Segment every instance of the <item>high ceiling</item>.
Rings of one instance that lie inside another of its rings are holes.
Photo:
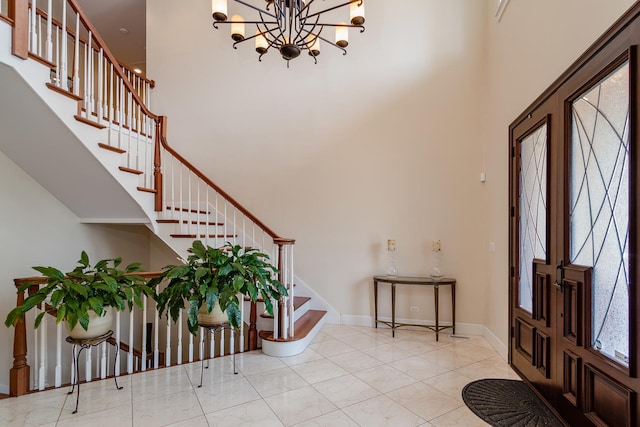
[[[107,1],[85,0],[78,0],[78,2],[110,49],[118,60],[132,68],[141,68],[143,75],[146,71],[146,55],[145,51],[146,37],[146,0],[111,0]]]

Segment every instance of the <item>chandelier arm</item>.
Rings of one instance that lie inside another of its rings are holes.
[[[360,33],[364,33],[366,28],[362,25],[346,24],[335,24],[319,23],[317,24],[318,26],[337,27],[356,28],[360,28]],[[307,23],[303,24],[305,26],[315,25],[316,24],[305,24]]]
[[[275,19],[277,19],[277,16],[265,10],[246,2],[242,0],[234,0],[234,1],[259,12],[265,13],[266,15],[270,16]]]
[[[257,36],[258,35],[254,35],[247,38],[245,38],[241,40],[234,42],[232,46],[233,46],[234,49],[237,49],[237,45],[245,42],[256,38]]]
[[[216,24],[232,24],[236,23],[249,24],[266,24],[277,25],[277,22],[265,21],[219,21],[213,23],[214,28],[218,29],[218,27],[216,27]]]
[[[361,7],[363,0],[352,0],[347,2],[325,9],[317,12],[313,14],[307,16],[308,18],[313,17],[317,15],[320,15],[327,12],[344,7],[353,3],[359,3],[359,7],[360,5]],[[234,0],[237,1],[242,1],[240,0]]]
[[[318,38],[330,45],[331,45],[343,51],[343,56],[345,56],[347,55],[347,51],[346,49],[341,47],[334,43],[319,35],[318,34]]]

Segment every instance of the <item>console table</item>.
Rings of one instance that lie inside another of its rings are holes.
[[[375,315],[375,326],[377,329],[378,323],[382,323],[392,328],[392,336],[395,337],[395,329],[402,326],[417,326],[426,328],[435,332],[436,336],[436,341],[438,341],[440,331],[446,329],[451,328],[455,335],[455,288],[456,280],[451,278],[444,278],[436,279],[429,277],[413,277],[391,276],[373,276],[374,285]],[[434,287],[435,320],[435,324],[430,325],[426,325],[403,323],[396,323],[395,318],[395,313],[396,285],[407,285],[430,286]],[[391,322],[388,321],[378,320],[378,283],[387,283],[391,285],[391,301],[392,315]],[[442,326],[439,323],[439,286],[450,286],[451,290],[452,314],[452,325]]]

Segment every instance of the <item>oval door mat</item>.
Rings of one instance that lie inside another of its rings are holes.
[[[564,426],[529,387],[522,381],[499,379],[482,379],[467,384],[462,391],[462,397],[468,408],[484,421],[495,427],[540,427],[544,426],[559,427]]]

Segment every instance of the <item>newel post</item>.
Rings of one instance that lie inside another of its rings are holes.
[[[285,328],[284,327],[286,319],[285,312],[284,297],[281,297],[277,303],[278,305],[278,337],[282,338],[284,333]],[[280,241],[276,241],[278,248],[278,258],[277,267],[279,271],[278,276],[278,280],[286,287],[284,271],[283,253],[283,249],[284,243]]]
[[[10,370],[10,397],[18,396],[26,394],[29,390],[30,372],[30,367],[27,363],[27,341],[25,320],[23,315],[21,320],[15,325],[14,332],[13,355],[13,366]],[[24,304],[24,292],[18,292],[16,306]]]
[[[161,141],[166,140],[167,126],[166,127],[167,120],[167,116],[161,116],[156,119],[155,143],[154,152],[154,189],[156,190],[155,197],[155,211],[163,211],[163,180],[161,168]]]
[[[12,54],[23,59],[28,59],[28,41],[29,37],[28,6],[28,0],[8,0],[8,17],[13,20],[12,43]]]

